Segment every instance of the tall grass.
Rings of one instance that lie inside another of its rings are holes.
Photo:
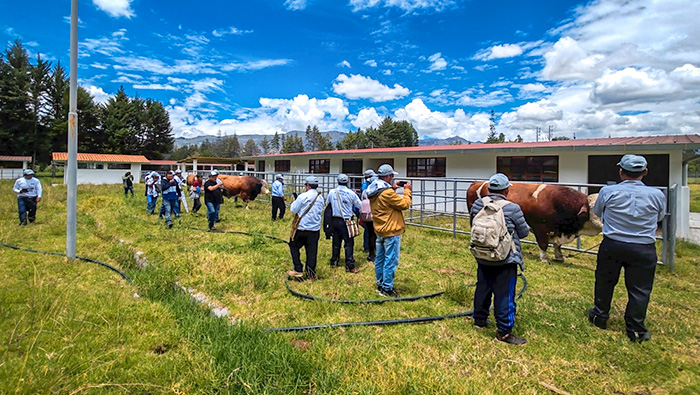
[[[638,393],[694,393],[700,390],[699,344],[700,290],[699,247],[679,242],[675,275],[660,266],[647,319],[653,341],[641,345],[629,343],[624,333],[625,284],[617,285],[609,330],[603,331],[591,326],[584,315],[592,302],[594,255],[570,253],[565,264],[540,264],[535,246],[524,246],[529,288],[518,304],[515,332],[529,339],[525,347],[511,347],[493,340],[493,328],[477,332],[466,318],[416,325],[353,328],[290,333],[262,333],[262,328],[447,314],[471,310],[475,264],[467,249],[467,237],[410,227],[404,236],[396,286],[404,296],[446,290],[445,296],[430,300],[379,305],[345,305],[299,300],[289,295],[283,285],[284,274],[292,267],[287,246],[265,238],[194,231],[186,226],[204,227],[206,217],[184,214],[172,230],[154,217],[146,217],[144,198],[124,199],[119,186],[80,186],[78,253],[117,265],[128,272],[134,283],[129,286],[113,273],[95,265],[7,250],[0,257],[0,356],[0,393],[90,392],[141,393],[548,393],[541,381],[574,394]],[[49,250],[63,250],[65,186],[48,187],[35,226],[17,227],[15,203],[8,183],[0,183],[0,208],[3,212],[0,241]],[[365,261],[360,238],[356,239],[355,256],[362,273],[354,275],[330,267],[330,242],[321,240],[317,281],[292,284],[298,291],[320,296],[347,299],[375,298],[373,266]],[[248,211],[228,200],[222,207],[221,230],[241,230],[287,238],[289,221],[269,221],[269,206],[255,201]],[[202,291],[227,306],[237,324],[218,318],[194,302],[175,283]],[[150,266],[138,271],[132,257],[136,251],[143,251]],[[584,247],[594,247],[600,239],[584,239]]]

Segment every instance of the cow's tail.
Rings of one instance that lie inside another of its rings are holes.
[[[477,196],[477,200],[478,199],[482,198],[482,196],[481,192],[483,188],[486,184],[488,182],[482,182],[482,183],[479,187],[476,192]]]

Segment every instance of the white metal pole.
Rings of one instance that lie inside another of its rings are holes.
[[[77,73],[78,51],[78,0],[71,0],[71,13],[70,54],[70,89],[68,123],[68,139],[67,144],[68,150],[68,154],[66,170],[67,192],[66,244],[66,254],[69,259],[76,259],[77,203],[77,152],[78,130],[77,99]]]

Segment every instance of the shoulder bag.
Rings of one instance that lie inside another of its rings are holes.
[[[354,217],[352,217],[348,219],[344,219],[348,232],[350,238],[353,238],[359,235],[359,228],[357,223],[354,219]],[[336,191],[337,201],[338,199],[339,208],[341,211],[341,217],[342,215],[342,203],[340,199],[340,191],[338,188]]]

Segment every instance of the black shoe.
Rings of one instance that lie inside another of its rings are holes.
[[[360,270],[356,268],[350,268],[349,270],[347,267],[345,271],[348,273],[356,274],[360,272]]]
[[[637,343],[642,343],[651,339],[651,336],[649,332],[627,332],[627,334],[631,341]]]
[[[173,225],[172,221],[168,221],[167,224],[168,228],[172,228],[173,226]]]
[[[380,295],[385,297],[398,298],[399,296],[397,292],[392,288],[393,289],[389,289],[381,288],[379,291]]]
[[[332,261],[331,259],[330,264],[330,265],[333,269],[334,267],[338,267],[341,265],[336,261]]]
[[[606,329],[607,327],[607,320],[602,318],[601,316],[595,314],[593,308],[592,308],[588,310],[588,317],[589,321],[597,327],[601,329]]]
[[[500,330],[498,330],[496,334],[496,339],[505,343],[515,345],[522,345],[527,343],[526,339],[519,337],[516,336],[511,333],[507,333]]]
[[[35,222],[35,218],[30,217],[28,220],[29,220],[29,223],[33,223]]]
[[[492,321],[487,319],[482,320],[478,319],[474,319],[474,327],[477,329],[485,329],[487,326],[488,325],[492,323]]]
[[[368,262],[374,262],[376,257],[374,256],[368,256],[367,259]]]
[[[212,227],[209,228],[210,233],[211,232],[215,232],[216,230],[216,228],[212,226]]]
[[[27,221],[23,221],[22,223],[21,221],[19,225],[21,226],[25,226],[27,225]]]

